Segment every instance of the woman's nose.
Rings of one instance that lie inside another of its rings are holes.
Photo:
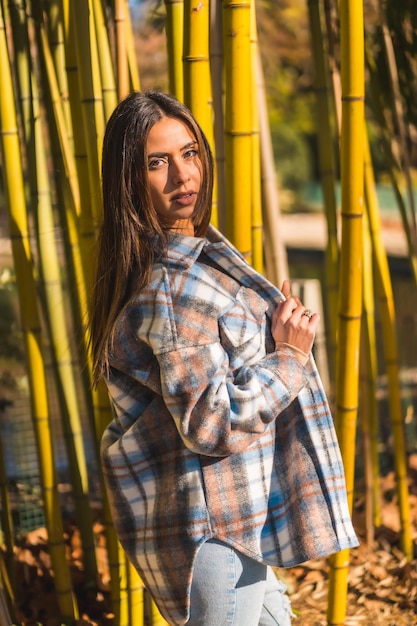
[[[186,165],[183,163],[174,162],[172,165],[172,179],[175,185],[181,184],[189,180],[190,176]]]

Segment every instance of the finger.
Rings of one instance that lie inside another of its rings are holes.
[[[287,279],[285,279],[282,284],[281,292],[287,299],[290,294],[290,281]]]

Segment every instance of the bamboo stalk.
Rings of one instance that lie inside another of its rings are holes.
[[[134,36],[132,27],[132,23],[128,0],[125,0],[126,4],[126,17],[125,24],[126,30],[125,34],[126,42],[126,51],[128,63],[130,82],[130,90],[139,91],[141,87],[140,82],[139,70],[136,55],[134,44]]]
[[[277,285],[281,286],[283,280],[289,277],[288,261],[284,242],[282,236],[278,186],[274,164],[274,159],[271,135],[270,131],[264,79],[260,53],[258,47],[256,67],[256,87],[258,103],[260,135],[261,175],[262,202],[265,244],[265,272],[270,281]]]
[[[184,99],[183,56],[184,26],[184,4],[183,0],[165,0],[166,14],[166,30],[167,48],[168,66],[169,90],[178,100],[183,101]]]
[[[379,86],[376,79],[376,69],[374,60],[368,50],[366,50],[366,59],[370,74],[370,81],[375,114],[378,121],[385,155],[387,159],[388,173],[390,177],[403,225],[406,241],[409,260],[415,283],[417,284],[417,248],[415,240],[415,233],[412,233],[407,215],[405,203],[402,195],[398,178],[398,173],[400,166],[393,152],[392,146],[391,133],[385,118]]]
[[[9,212],[11,242],[17,280],[22,330],[26,352],[34,427],[39,447],[42,445],[42,455],[39,460],[42,479],[45,515],[47,524],[51,558],[55,575],[55,585],[64,623],[71,624],[78,616],[71,585],[71,580],[67,563],[59,499],[56,484],[52,442],[48,412],[48,404],[43,356],[41,350],[40,322],[37,307],[36,287],[32,271],[33,266],[29,239],[22,168],[12,83],[2,11],[0,15],[0,62],[2,69],[2,88],[0,92],[0,116],[1,142],[3,158],[3,172]]]
[[[184,102],[190,109],[202,128],[212,149],[213,154],[215,154],[213,123],[213,116],[209,48],[209,34],[210,20],[209,3],[198,0],[185,0],[184,5],[183,70],[183,80]],[[217,193],[217,175],[215,170],[214,177],[211,220],[216,227],[218,224]]]
[[[116,106],[118,101],[118,90],[116,87],[116,83],[108,33],[101,0],[93,0],[95,27],[95,31],[97,34],[98,60],[100,69],[100,74],[102,89],[104,119],[108,119]],[[129,77],[127,68],[127,76],[123,76],[123,80],[126,84],[123,85],[123,91],[126,96],[129,91]],[[125,14],[124,23],[126,29],[127,18]],[[125,62],[127,66],[127,57]],[[119,47],[117,52],[120,53]]]
[[[379,477],[378,432],[377,389],[377,359],[376,338],[374,318],[375,313],[374,300],[374,282],[372,260],[372,248],[368,221],[365,213],[363,221],[363,306],[361,356],[361,400],[360,407],[362,436],[361,441],[363,450],[365,485],[365,516],[367,545],[372,546],[374,541],[374,527],[380,516]]]
[[[202,128],[212,148],[213,148],[213,120],[210,73],[209,56],[209,15],[208,4],[199,0],[185,0],[184,7],[183,71],[184,75],[184,102],[190,109]]]
[[[62,11],[62,6],[59,0],[51,0],[44,9],[48,11],[48,47],[53,64],[55,74],[56,78],[58,98],[62,110],[62,114],[65,121],[63,127],[66,131],[66,140],[72,153],[74,152],[71,112],[69,99],[67,73],[66,72],[65,44],[64,25]]]
[[[255,3],[252,1],[250,10],[251,26],[251,35],[250,39],[251,59],[253,85],[251,91],[252,121],[252,185],[251,183],[252,197],[251,228],[252,234],[252,262],[253,266],[259,273],[263,273],[264,262],[263,257],[263,232],[262,209],[261,170],[260,145],[260,131],[257,88],[256,87],[256,73],[258,53],[258,43],[256,21]]]
[[[59,259],[55,235],[55,228],[49,180],[49,173],[46,160],[46,149],[43,139],[43,121],[39,108],[36,82],[32,87],[33,97],[33,111],[34,129],[32,134],[35,144],[35,163],[30,164],[36,172],[37,180],[37,189],[35,210],[39,257],[42,277],[41,288],[44,296],[47,324],[51,341],[51,350],[53,359],[52,370],[56,380],[61,407],[61,416],[70,469],[78,522],[83,546],[85,570],[88,584],[95,584],[97,580],[97,566],[95,556],[95,546],[91,513],[89,505],[89,485],[83,438],[83,429],[78,401],[77,387],[73,371],[71,342],[68,336],[65,309],[65,296],[62,288]]]
[[[128,581],[130,592],[129,598],[130,604],[129,608],[130,624],[136,624],[140,626],[144,623],[145,614],[144,613],[144,597],[145,591],[143,583],[133,565],[129,561],[128,566]]]
[[[117,90],[119,101],[128,95],[130,82],[129,75],[128,59],[126,51],[126,14],[127,8],[125,0],[114,0],[116,35],[116,55],[117,77]]]
[[[326,306],[326,341],[329,363],[329,372],[335,373],[337,341],[337,314],[339,279],[339,248],[337,234],[336,176],[335,163],[333,150],[334,140],[338,135],[338,127],[335,132],[332,126],[331,93],[328,77],[329,71],[327,56],[324,49],[322,22],[320,11],[320,5],[318,0],[309,0],[308,4],[313,55],[315,68],[315,82],[314,87],[316,98],[317,126],[318,130],[318,147],[320,179],[323,196],[327,230],[327,238],[325,256],[325,285],[324,289]],[[333,387],[335,382],[332,376]]]
[[[411,216],[411,223],[412,231],[415,235],[415,245],[417,245],[417,234],[416,211],[413,188],[410,169],[410,162],[403,104],[399,82],[398,70],[396,60],[394,47],[387,21],[386,9],[380,0],[378,3],[379,7],[380,27],[382,31],[382,38],[389,71],[389,77],[392,95],[392,111],[398,131],[398,139],[400,147],[400,152],[402,160],[403,171],[406,182]]]
[[[227,215],[226,220],[226,233],[229,238],[245,257],[248,262],[252,263],[251,224],[251,187],[252,175],[251,168],[252,116],[250,94],[253,84],[251,66],[250,33],[250,0],[226,0],[223,5],[224,29],[225,89],[225,136],[226,158],[226,177],[228,184],[226,190]]]
[[[89,222],[90,227],[94,231],[101,218],[102,209],[99,188],[101,165],[101,150],[104,132],[104,119],[102,95],[94,19],[92,0],[74,0],[71,4],[71,18],[72,32],[75,39],[79,82],[82,119],[82,127],[76,130],[84,133],[86,140],[86,147],[89,190],[89,207],[86,202],[82,205],[83,215]],[[86,253],[86,258],[90,261],[86,269],[91,275],[91,258],[92,250]],[[87,277],[87,285],[91,284],[92,276]]]
[[[226,229],[226,206],[225,173],[225,151],[224,128],[223,81],[223,57],[222,34],[222,11],[220,3],[216,2],[210,2],[210,25],[209,50],[211,85],[212,85],[212,97],[214,120],[213,138],[214,144],[215,182],[215,196],[214,201],[216,205],[216,213],[212,223],[224,233]]]
[[[377,203],[368,139],[365,134],[365,184],[366,204],[375,265],[376,283],[379,301],[383,334],[384,356],[388,382],[390,417],[394,443],[394,460],[401,524],[401,544],[403,552],[408,560],[413,560],[413,547],[410,512],[410,506],[407,476],[407,456],[400,391],[401,387],[399,374],[397,341],[395,317],[395,308],[390,273],[386,251],[382,242],[380,219]]]
[[[341,50],[342,106],[341,159],[342,205],[342,231],[338,342],[336,385],[336,422],[345,472],[349,504],[352,509],[353,502],[355,443],[358,403],[359,357],[362,304],[362,224],[364,183],[363,161],[364,103],[364,64],[363,9],[361,0],[340,0]],[[349,550],[343,550],[332,557],[329,584],[329,602],[327,615],[329,624],[342,624],[346,615]]]

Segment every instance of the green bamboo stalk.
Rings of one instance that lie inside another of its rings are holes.
[[[226,220],[226,233],[229,238],[246,258],[248,262],[252,263],[251,232],[251,198],[252,164],[251,160],[252,124],[251,102],[248,96],[253,86],[251,64],[250,35],[250,0],[239,1],[235,0],[227,0],[223,5],[224,31],[225,95],[226,177],[227,181],[226,196],[227,213]]]
[[[109,37],[101,0],[93,0],[95,27],[97,35],[98,58],[100,69],[104,114],[106,121],[110,116],[117,104],[118,98],[118,93],[115,80],[114,69],[110,47]],[[124,87],[126,95],[129,90],[129,79],[127,70],[126,84]],[[125,25],[127,20],[125,16]]]
[[[394,443],[394,461],[398,495],[401,524],[401,544],[403,552],[408,560],[413,560],[413,546],[411,526],[409,493],[407,479],[407,456],[400,391],[401,387],[399,374],[397,341],[395,317],[395,308],[390,273],[386,251],[382,242],[380,219],[378,208],[368,138],[365,134],[365,195],[368,219],[373,250],[377,290],[379,301],[383,334],[384,356],[388,382],[390,417]]]
[[[166,14],[166,34],[167,46],[168,68],[169,90],[178,100],[183,101],[184,97],[183,59],[182,58],[183,53],[184,13],[184,4],[183,0],[165,0]]]
[[[319,0],[309,0],[308,5],[313,54],[315,69],[315,82],[314,87],[316,98],[319,164],[320,178],[326,217],[327,237],[325,256],[325,283],[324,287],[326,319],[326,341],[330,374],[335,372],[337,341],[337,313],[339,278],[339,249],[337,231],[336,175],[333,149],[335,137],[338,137],[338,130],[332,127],[331,91],[328,79],[329,71],[327,56],[324,47],[322,21]]]
[[[71,585],[71,580],[67,562],[59,500],[56,482],[51,431],[50,427],[44,363],[41,347],[40,322],[37,307],[36,287],[32,269],[33,264],[30,250],[22,167],[12,82],[2,9],[0,16],[0,62],[2,69],[2,88],[0,92],[0,122],[3,163],[3,172],[9,213],[11,242],[17,280],[22,330],[26,352],[34,428],[40,449],[42,445],[42,455],[39,460],[42,480],[45,513],[52,564],[55,574],[55,584],[63,622],[71,625],[78,616]]]
[[[360,333],[362,306],[362,223],[364,184],[363,159],[364,107],[364,64],[363,9],[361,0],[340,0],[341,53],[342,103],[341,165],[342,201],[342,234],[338,342],[336,385],[336,424],[344,464],[349,503],[352,509],[353,499],[355,444],[358,398]],[[349,550],[343,550],[332,557],[329,584],[329,602],[327,615],[329,624],[342,624],[346,613],[347,595],[347,582],[349,563]]]

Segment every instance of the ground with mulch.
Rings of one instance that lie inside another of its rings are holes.
[[[417,626],[417,552],[413,561],[408,562],[401,552],[400,525],[394,476],[389,472],[381,481],[381,492],[383,496],[381,525],[376,531],[371,544],[366,542],[365,509],[363,499],[359,498],[355,501],[354,523],[362,545],[350,552],[350,564],[347,609],[344,625],[389,626]],[[38,529],[28,534],[16,549],[16,556],[18,568],[18,607],[15,624],[30,626],[41,624],[45,626],[56,626],[60,624],[57,602],[47,546],[47,537],[44,529]],[[97,543],[97,555],[100,577],[97,589],[85,589],[83,582],[83,562],[78,530],[74,524],[67,527],[68,556],[73,574],[74,586],[78,600],[81,619],[77,621],[77,626],[114,626],[114,621],[110,606],[108,565],[106,556],[104,527],[97,521],[95,528]],[[329,567],[327,560],[322,559],[288,570],[278,570],[276,574],[286,582],[295,616],[294,626],[325,626],[327,622]],[[413,539],[417,543],[417,455],[412,455],[409,460],[410,501]]]

